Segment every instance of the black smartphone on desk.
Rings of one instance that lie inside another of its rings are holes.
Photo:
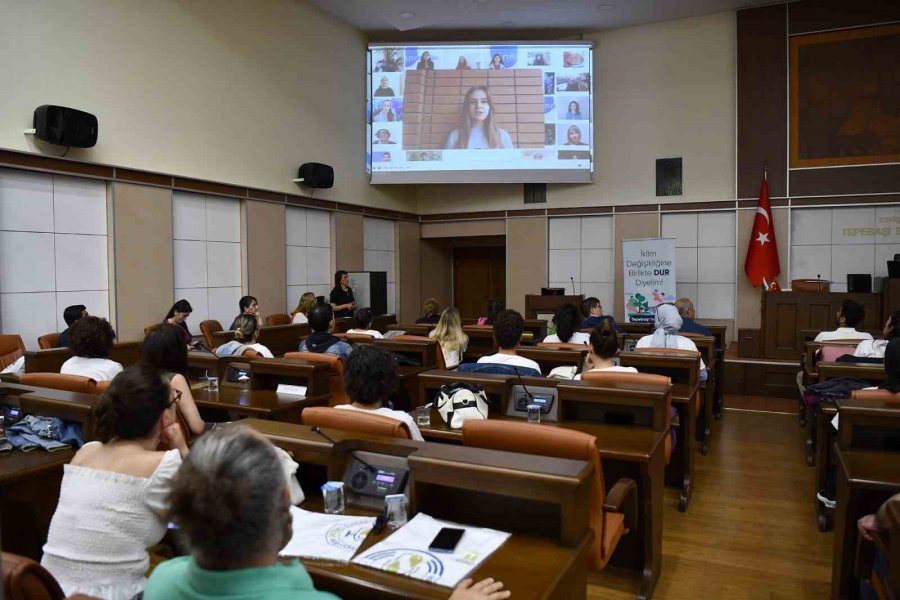
[[[455,549],[465,531],[464,529],[444,527],[440,530],[429,546],[429,550],[436,552],[452,553]]]

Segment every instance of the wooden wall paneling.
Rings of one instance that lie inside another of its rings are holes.
[[[786,46],[787,25],[786,16],[787,4],[776,4],[757,8],[738,10],[736,18],[737,38],[737,179],[737,197],[750,198],[758,196],[764,163],[768,162],[769,194],[774,197],[786,196],[787,142],[787,83],[786,76],[788,61]]]
[[[435,238],[476,237],[483,236],[506,235],[506,219],[484,219],[482,220],[460,221],[433,223],[422,222],[421,235],[422,239]]]
[[[525,313],[525,294],[540,294],[540,288],[547,285],[548,277],[548,225],[546,217],[507,219],[506,254],[506,289],[507,307]]]
[[[422,313],[421,282],[420,227],[418,223],[405,222],[401,221],[397,225],[397,236],[396,255],[399,263],[398,278],[398,291],[399,303],[397,313],[399,323],[413,323]]]
[[[419,311],[426,298],[435,298],[442,309],[451,306],[453,301],[452,284],[452,274],[453,268],[451,239],[422,239],[420,246],[420,260],[421,270]]]
[[[854,27],[900,21],[900,3],[880,0],[858,0],[853,2],[852,7],[842,0],[805,0],[801,2],[788,3],[789,25],[790,35]]]
[[[246,281],[248,294],[256,297],[264,315],[286,312],[286,250],[285,205],[247,200],[245,202],[247,271]]]
[[[173,302],[174,292],[172,191],[168,189],[121,183],[113,183],[114,210],[115,254],[115,293],[118,340],[123,341],[143,339],[143,329],[148,325],[160,322]]]
[[[354,271],[360,271],[364,270],[363,247],[363,214],[354,214],[335,212],[333,216],[334,222],[334,243],[333,254],[337,270]]]

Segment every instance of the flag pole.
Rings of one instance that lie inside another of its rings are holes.
[[[767,181],[767,177],[768,163],[767,161],[764,161],[764,180]]]

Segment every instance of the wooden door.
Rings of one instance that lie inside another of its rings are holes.
[[[473,247],[453,248],[454,275],[454,303],[463,318],[477,318],[486,314],[489,300],[496,297],[505,303],[505,246],[491,246],[487,247]]]

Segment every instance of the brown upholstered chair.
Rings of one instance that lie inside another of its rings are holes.
[[[0,335],[0,371],[13,363],[25,353],[25,345],[20,335]]]
[[[57,332],[58,333],[51,333],[43,335],[38,338],[38,345],[41,350],[52,349],[58,347],[59,338],[61,334]]]
[[[144,332],[145,336],[149,334],[152,331],[156,329],[161,326],[161,322],[156,324],[150,325],[144,328]]]
[[[643,353],[653,353],[666,354],[672,356],[683,356],[692,357],[700,355],[699,351],[695,351],[687,349],[669,348],[658,348],[646,347],[644,348],[635,348],[634,352]],[[702,396],[699,385],[695,397],[695,410],[699,413],[701,409]]]
[[[216,320],[209,319],[203,321],[199,324],[199,328],[208,348],[213,348],[214,346],[213,334],[224,330],[220,322]]]
[[[350,403],[351,401],[344,388],[344,365],[342,360],[337,356],[330,354],[307,352],[289,352],[284,355],[284,359],[297,359],[328,364],[329,368],[329,387],[330,397],[329,404],[332,406]]]
[[[878,389],[867,390],[863,389],[859,390],[855,390],[851,392],[851,398],[854,400],[858,399],[863,400],[872,400],[900,404],[900,393],[893,393],[888,390]]]
[[[410,433],[406,423],[386,416],[374,414],[367,414],[360,411],[339,409],[331,407],[310,407],[303,410],[301,418],[304,425],[315,426],[372,435],[410,439]]]
[[[278,313],[274,314],[266,315],[265,321],[268,326],[287,325],[292,324],[292,319],[290,315],[282,313]]]
[[[830,340],[823,345],[819,351],[818,362],[832,362],[837,360],[837,358],[846,354],[853,354],[857,346],[863,340]]]
[[[27,386],[31,386],[55,389],[72,392],[82,393],[97,394],[97,382],[89,377],[68,374],[54,373],[23,373],[20,378],[20,383]]]
[[[606,371],[588,371],[581,374],[582,381],[588,382],[599,387],[619,386],[623,384],[644,385],[671,385],[671,378],[655,374]],[[665,462],[669,464],[672,451],[672,442],[671,435],[665,435]],[[666,420],[665,424],[667,428],[671,427],[671,393],[667,397],[665,409]]]
[[[438,345],[436,352],[436,369],[441,370],[446,370],[446,364],[442,349],[436,340],[426,336],[412,335],[403,334],[392,338],[392,341],[416,341],[423,342],[421,341],[431,342]]]
[[[3,588],[3,597],[7,600],[63,600],[65,595],[61,587],[51,574],[37,562],[27,557],[3,551],[0,560],[2,564]]]
[[[589,461],[593,467],[590,484],[589,527],[595,532],[589,555],[589,567],[599,570],[606,565],[622,536],[637,528],[637,495],[635,481],[621,478],[606,495],[597,441],[595,437],[585,433],[554,426],[531,424],[494,419],[465,421],[462,429],[464,445],[483,448],[552,457]]]
[[[112,381],[107,380],[105,381],[101,381],[97,382],[96,387],[96,392],[99,396],[106,392]]]
[[[372,335],[357,333],[351,333],[347,332],[347,333],[338,334],[334,334],[335,336],[349,343],[360,342],[364,343],[369,342],[376,338]]]

